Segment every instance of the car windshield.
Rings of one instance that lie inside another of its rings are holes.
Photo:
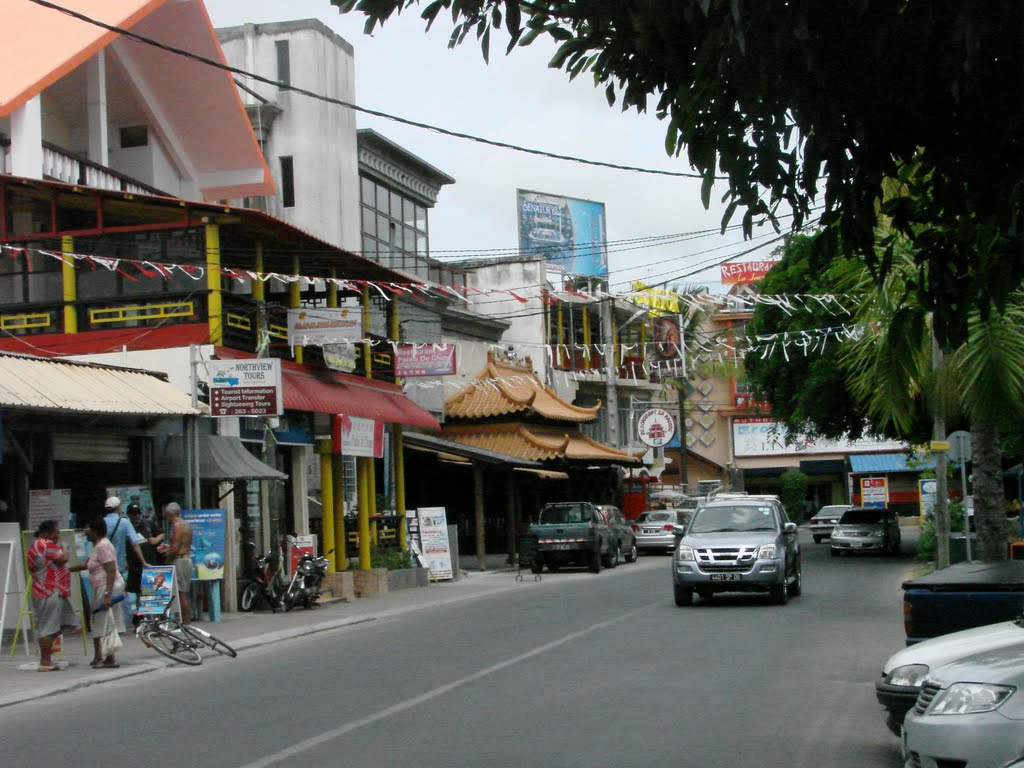
[[[675,518],[675,513],[664,511],[651,511],[642,513],[637,520],[638,523],[670,522],[674,522]]]
[[[841,525],[850,525],[881,524],[885,510],[857,509],[845,512],[839,521]]]
[[[689,529],[689,533],[705,533],[768,530],[776,530],[775,520],[770,505],[749,505],[727,505],[705,507],[697,512],[696,516]]]
[[[540,524],[558,524],[591,522],[593,518],[593,510],[588,504],[559,504],[546,506],[540,512]]]

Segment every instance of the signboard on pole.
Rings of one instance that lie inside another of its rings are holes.
[[[887,506],[888,502],[888,493],[887,478],[861,478],[860,482],[861,486],[861,505],[865,507],[883,508]]]
[[[30,490],[28,517],[28,531],[35,531],[41,522],[49,519],[56,520],[59,528],[64,529],[69,527],[71,512],[71,491],[67,489],[41,489],[37,490]]]
[[[450,344],[435,345],[431,344],[416,345],[410,344],[396,346],[395,355],[394,376],[401,378],[431,376],[454,375],[456,371],[455,346]]]
[[[346,456],[382,458],[383,454],[383,422],[338,413],[334,418],[332,434],[332,449],[334,453]]]
[[[224,578],[225,558],[226,511],[222,509],[201,509],[199,510],[181,510],[181,517],[192,526],[192,542],[190,554],[193,564],[193,580],[218,580]]]
[[[444,507],[418,508],[420,524],[419,534],[422,557],[429,571],[430,580],[453,579],[453,572],[447,526],[446,511]]]
[[[675,426],[673,416],[663,409],[649,409],[641,415],[638,421],[638,436],[643,443],[652,447],[661,447],[667,444],[675,434]]]
[[[922,518],[930,515],[933,513],[937,498],[937,481],[934,479],[919,479],[919,497],[920,513]]]
[[[263,416],[282,415],[283,405],[280,359],[259,359],[212,361],[206,363],[209,379],[211,416],[217,417],[240,416]]]

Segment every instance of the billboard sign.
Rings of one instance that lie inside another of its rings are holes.
[[[883,477],[881,478],[861,478],[860,482],[861,488],[861,505],[865,507],[882,508],[886,507],[888,500],[888,492],[887,479]]]
[[[362,317],[361,309],[357,307],[344,308],[292,309],[287,310],[288,323],[287,333],[289,346],[334,344],[358,341],[363,338]]]
[[[419,345],[408,344],[396,346],[395,354],[395,362],[394,375],[399,378],[449,375],[454,375],[456,371],[455,346],[450,344],[432,345]]]
[[[211,416],[218,417],[282,415],[283,411],[281,368],[280,359],[259,359],[210,361],[206,363],[209,382]]]
[[[734,418],[732,422],[733,452],[737,458],[755,456],[772,456],[833,453],[861,453],[887,451],[903,451],[906,447],[904,443],[892,440],[865,438],[854,441],[839,441],[798,435],[790,442],[787,429],[783,424],[770,418]]]
[[[598,202],[517,189],[517,203],[519,246],[521,253],[545,254],[546,260],[560,266],[566,275],[607,277],[608,270],[605,204]]]
[[[720,265],[720,281],[724,284],[748,284],[761,280],[778,261],[774,260],[762,260],[758,261],[728,262]]]

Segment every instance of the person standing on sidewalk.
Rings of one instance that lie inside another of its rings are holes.
[[[78,617],[70,600],[70,571],[65,567],[69,558],[59,544],[59,526],[55,520],[44,520],[35,532],[35,541],[29,549],[27,557],[28,568],[32,576],[32,598],[36,632],[40,651],[39,672],[55,671],[59,668],[52,662],[52,651],[55,640],[64,632],[79,627]]]
[[[180,516],[181,508],[176,502],[170,502],[164,508],[165,519],[169,528],[169,542],[160,546],[157,550],[163,553],[167,563],[174,565],[174,580],[178,595],[182,623],[187,624],[191,622],[189,595],[193,566],[191,558],[192,529],[189,523]]]
[[[122,512],[120,499],[112,496],[106,499],[105,505],[106,513],[103,519],[106,524],[107,537],[112,545],[117,559],[117,567],[122,579],[127,580],[129,576],[129,568],[127,556],[127,548],[131,547],[135,555],[144,566],[150,564],[145,558],[139,544],[141,538],[129,520]],[[122,610],[125,623],[131,624],[137,608],[136,597],[134,593],[128,593],[123,603]]]
[[[96,518],[87,525],[85,533],[87,538],[93,545],[86,562],[70,566],[68,570],[73,571],[88,570],[92,595],[90,603],[94,656],[90,666],[95,669],[118,668],[118,664],[114,653],[102,656],[101,639],[112,631],[123,633],[125,629],[121,612],[112,611],[111,607],[117,597],[124,595],[125,582],[118,570],[116,554],[107,534],[106,521],[102,518]]]

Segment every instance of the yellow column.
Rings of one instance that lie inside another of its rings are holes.
[[[265,301],[265,283],[261,280],[254,280],[252,283],[252,298],[257,301]],[[254,269],[257,273],[262,274],[264,270],[264,260],[262,243],[256,243],[255,249],[256,249]]]
[[[369,505],[368,501],[369,495],[367,465],[368,459],[358,457],[357,461],[358,493],[358,525],[359,547],[359,569],[368,570],[371,564],[371,550],[369,516]]]
[[[340,571],[348,570],[347,545],[347,535],[345,527],[344,504],[344,478],[343,461],[341,455],[333,455],[332,459],[333,467],[333,501],[334,505],[333,516],[334,534],[336,550],[336,567]]]
[[[207,304],[207,313],[210,330],[210,343],[218,345],[223,342],[223,316],[221,292],[221,254],[219,238],[219,226],[207,223],[205,227],[206,271],[208,293]]]
[[[584,370],[592,368],[590,360],[591,331],[588,307],[585,304],[582,308],[582,321],[583,341],[588,353],[584,359]]]
[[[74,258],[66,257],[62,265],[63,309],[63,329],[65,333],[74,334],[78,333],[78,323],[77,308],[74,304],[77,300],[77,280]],[[62,253],[67,254],[74,253],[74,237],[64,235],[61,239],[61,247]]]
[[[318,442],[317,448],[320,458],[321,505],[322,513],[322,552],[329,561],[328,572],[333,572],[337,570],[336,546],[334,522],[334,501],[333,496],[334,490],[332,452],[331,440],[322,440]]]
[[[335,308],[339,307],[338,286],[332,282],[328,284],[328,291],[327,306],[330,308]],[[331,278],[337,278],[337,268],[331,268]]]
[[[289,308],[296,309],[300,308],[301,304],[301,281],[295,280],[289,285]],[[298,363],[303,363],[303,346],[296,346],[294,349],[294,360]],[[300,272],[300,267],[298,257],[293,258],[293,275],[299,276]]]

